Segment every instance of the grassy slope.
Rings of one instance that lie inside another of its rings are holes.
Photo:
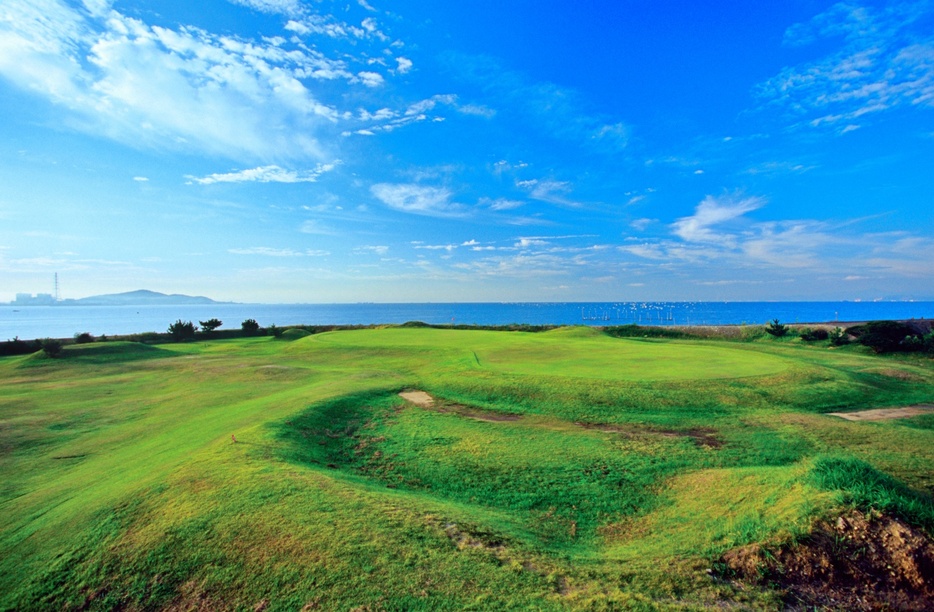
[[[367,604],[393,609],[439,608],[692,607],[729,599],[769,607],[777,601],[771,593],[735,592],[702,572],[721,551],[742,543],[791,537],[807,530],[811,520],[844,498],[865,503],[874,493],[834,494],[841,481],[814,477],[814,463],[836,458],[855,475],[866,465],[897,480],[892,510],[911,497],[911,518],[931,528],[934,451],[930,417],[883,423],[849,423],[820,414],[832,410],[934,401],[931,361],[888,358],[773,341],[745,344],[710,341],[613,339],[580,327],[537,334],[421,329],[387,329],[329,333],[289,342],[265,338],[155,347],[114,343],[68,347],[62,361],[25,357],[0,359],[0,608],[250,606],[267,599],[270,609],[296,609],[310,603],[332,610]],[[472,412],[406,408],[394,393],[404,388],[421,388],[444,400],[470,405]],[[523,415],[518,421],[477,420],[478,410]]]

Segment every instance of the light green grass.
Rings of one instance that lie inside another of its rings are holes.
[[[877,505],[929,528],[934,488],[934,435],[929,417],[883,423],[851,423],[823,415],[829,411],[934,401],[932,361],[764,341],[744,344],[711,340],[613,339],[583,327],[539,333],[389,328],[334,332],[281,342],[266,337],[152,347],[128,342],[67,346],[63,360],[31,356],[0,359],[0,609],[250,608],[266,600],[267,609],[295,610],[312,603],[322,609],[438,609],[697,608],[736,604],[767,608],[779,605],[774,592],[737,590],[705,573],[717,556],[734,545],[794,538],[838,504]],[[407,405],[396,394],[405,388],[427,390],[439,400],[434,410]],[[872,487],[859,487],[860,474],[872,476]]]

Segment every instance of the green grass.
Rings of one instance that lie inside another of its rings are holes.
[[[587,328],[562,328],[536,333],[410,327],[327,332],[282,342],[270,337],[153,346],[122,342],[67,346],[60,360],[34,355],[0,360],[0,610],[212,608],[323,609],[687,609],[735,605],[768,608],[779,606],[776,593],[715,582],[705,571],[724,550],[749,543],[793,540],[843,504],[882,510],[934,530],[934,436],[930,414],[899,422],[846,422],[823,413],[934,401],[934,363],[920,356],[874,356],[855,346],[838,349],[765,339],[614,338]],[[396,394],[403,389],[425,389],[439,400],[431,410],[407,404]]]

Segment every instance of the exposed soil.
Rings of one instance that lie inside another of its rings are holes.
[[[736,581],[776,587],[782,590],[785,603],[792,610],[818,609],[831,610],[934,610],[934,541],[923,532],[890,517],[854,511],[833,521],[818,524],[807,539],[795,545],[787,545],[774,549],[751,545],[731,550],[722,556],[718,565],[721,577]]]
[[[410,390],[398,393],[400,397],[420,407],[438,412],[456,414],[463,417],[488,422],[497,422],[516,421],[520,419],[522,415],[489,411],[462,405],[436,402],[435,398],[423,391]]]
[[[581,422],[574,422],[577,426],[587,429],[601,431],[607,433],[613,433],[632,438],[638,436],[655,435],[667,438],[690,438],[699,447],[716,449],[723,446],[724,442],[715,429],[704,427],[698,427],[686,430],[658,429],[648,429],[642,427]]]
[[[887,409],[875,409],[853,412],[839,412],[827,413],[830,415],[852,421],[873,421],[903,418],[907,418],[929,413],[934,412],[934,404],[921,404],[913,406]]]

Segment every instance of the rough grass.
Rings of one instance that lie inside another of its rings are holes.
[[[582,327],[536,333],[416,328],[325,332],[288,342],[257,338],[159,346],[119,343],[66,346],[62,359],[0,358],[0,609],[314,609],[643,609],[780,606],[777,595],[766,586],[742,589],[712,579],[705,570],[727,549],[745,544],[793,540],[841,504],[887,510],[930,530],[934,487],[934,435],[929,414],[900,422],[852,423],[822,413],[934,401],[934,366],[926,358],[867,355],[859,346],[833,350],[791,342],[613,338]],[[438,400],[435,409],[418,408],[397,397],[402,389],[425,389]],[[507,413],[510,421],[478,418]]]

